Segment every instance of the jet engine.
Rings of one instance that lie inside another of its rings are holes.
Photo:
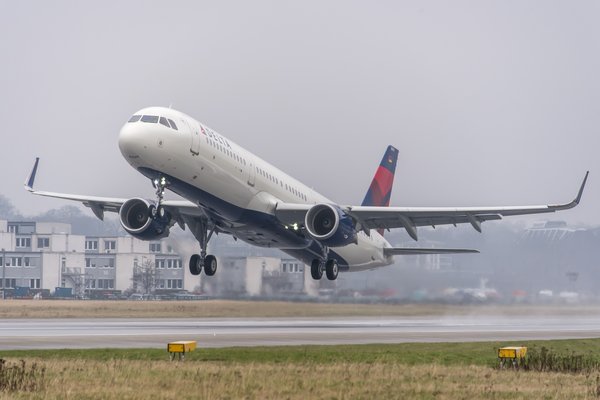
[[[137,238],[143,240],[150,240],[159,239],[168,236],[171,223],[171,216],[162,208],[157,209],[155,203],[151,201],[139,198],[134,198],[126,201],[121,207],[119,211],[120,222],[123,227],[128,233]]]
[[[327,246],[332,247],[341,247],[357,241],[357,236],[354,221],[337,206],[328,204],[317,204],[310,208],[305,217],[305,226],[310,236]]]

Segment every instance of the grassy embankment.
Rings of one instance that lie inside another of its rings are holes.
[[[498,399],[530,398],[586,399],[598,397],[600,373],[597,369],[580,373],[531,372],[496,369],[495,349],[508,343],[484,342],[478,343],[372,345],[202,349],[189,354],[185,362],[169,362],[165,351],[153,349],[119,350],[48,350],[0,352],[9,365],[18,365],[20,359],[25,361],[27,372],[35,365],[37,377],[31,377],[36,385],[32,391],[18,390],[0,393],[0,398],[76,399],[81,398],[105,399],[192,398],[301,399],[310,398],[339,399],[351,398],[446,399],[489,398]],[[518,343],[534,348],[546,347],[557,353],[569,354],[575,352],[600,362],[600,339],[583,340],[531,342]]]

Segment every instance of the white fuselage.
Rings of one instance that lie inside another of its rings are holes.
[[[218,224],[220,231],[228,233],[253,245],[278,248],[307,263],[321,254],[306,232],[294,231],[294,227],[284,227],[274,216],[274,209],[278,202],[301,204],[334,203],[325,197],[228,139],[190,117],[173,109],[160,107],[150,107],[138,111],[135,115],[159,116],[175,122],[177,130],[165,124],[139,121],[126,123],[121,130],[119,138],[119,147],[127,162],[147,177],[166,176],[170,183],[169,189],[199,206],[202,212]],[[380,234],[373,230],[368,236],[360,230],[357,243],[329,249],[337,256],[340,270],[363,270],[391,264],[392,259],[383,255],[383,248],[391,246]]]

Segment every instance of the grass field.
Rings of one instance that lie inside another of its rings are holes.
[[[0,300],[0,318],[159,318],[202,318],[225,317],[318,317],[341,316],[391,316],[442,315],[499,315],[534,315],[538,314],[569,315],[575,313],[581,315],[600,315],[600,308],[593,306],[562,306],[558,307],[540,306],[490,306],[486,305],[470,306],[427,304],[402,304],[398,305],[372,304],[295,303],[291,302],[241,301],[216,300],[200,301],[72,301],[50,300]]]
[[[477,343],[275,347],[253,348],[201,349],[188,355],[186,362],[169,362],[166,351],[153,349],[117,350],[48,350],[0,352],[7,365],[18,366],[24,359],[26,372],[36,369],[29,376],[36,383],[31,390],[0,391],[0,398],[79,399],[239,399],[378,399],[587,399],[598,398],[600,386],[600,370],[577,373],[532,372],[496,369],[496,348],[511,343]],[[531,342],[520,343],[532,348],[544,346],[555,352],[586,354],[600,360],[600,339],[583,340]]]

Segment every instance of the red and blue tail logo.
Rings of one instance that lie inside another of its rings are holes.
[[[388,146],[388,147],[375,174],[368,191],[362,203],[363,206],[389,206],[393,184],[398,155],[398,150],[392,146]],[[383,230],[379,230],[380,234],[382,234]]]

